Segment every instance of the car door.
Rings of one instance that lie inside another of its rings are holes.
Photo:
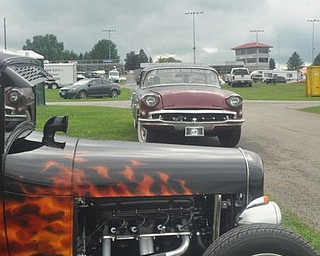
[[[113,83],[110,81],[105,79],[104,81],[103,79],[102,85],[103,83],[102,87],[103,85],[103,90],[104,94],[109,96],[113,87]]]
[[[91,96],[102,96],[103,94],[103,84],[101,79],[94,79],[96,80],[92,80],[88,86],[88,95]]]

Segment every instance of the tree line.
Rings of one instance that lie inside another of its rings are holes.
[[[32,40],[27,39],[25,45],[21,48],[24,50],[32,50],[44,56],[45,59],[53,62],[57,61],[61,62],[65,61],[76,60],[80,61],[85,60],[94,59],[103,61],[104,60],[114,63],[120,63],[120,58],[116,44],[109,40],[103,39],[98,41],[89,52],[82,53],[78,54],[71,50],[64,49],[64,45],[63,42],[59,42],[56,36],[52,34],[43,35],[34,36]],[[143,49],[141,49],[136,55],[135,51],[130,51],[126,56],[124,66],[126,70],[132,70],[140,68],[140,63],[153,63],[152,58],[147,56]],[[288,70],[295,70],[304,65],[303,61],[297,52],[295,51],[288,60],[286,65]],[[182,61],[172,57],[165,58],[161,57],[155,62],[180,62]],[[313,65],[320,65],[320,52],[314,60]],[[275,66],[274,59],[270,58],[270,68],[274,70]]]
[[[93,59],[102,61],[106,60],[111,63],[120,63],[120,58],[117,47],[111,40],[102,39],[97,42],[90,51],[83,53],[78,54],[73,51],[68,50],[64,48],[63,42],[59,42],[56,36],[51,34],[47,34],[45,35],[40,35],[34,36],[32,40],[28,39],[26,41],[22,48],[24,50],[32,50],[44,56],[44,59],[48,60],[52,62],[61,62],[75,60],[77,61]],[[143,49],[141,49],[137,55],[134,51],[127,52],[124,66],[126,70],[132,70],[140,68],[140,63],[151,63],[153,62],[152,58],[147,56]],[[161,58],[160,56],[159,62],[181,62],[173,57],[165,58]]]

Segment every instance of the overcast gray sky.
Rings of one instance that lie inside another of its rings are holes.
[[[218,1],[212,0],[98,0],[92,1],[84,0],[0,0],[1,37],[0,42],[0,48],[4,49],[4,16],[6,21],[7,48],[11,50],[20,50],[27,40],[37,35],[53,34],[57,37],[59,42],[63,42],[65,49],[72,50],[78,54],[90,51],[96,42],[102,39],[108,39],[108,33],[101,31],[108,29],[116,29],[110,35],[113,42],[117,45],[122,61],[130,51],[138,52],[142,48],[148,56],[155,60],[160,56],[165,57],[172,56],[184,62],[193,62],[193,40],[192,15],[184,15],[189,11],[203,11],[203,14],[195,15],[196,47],[197,62],[212,64],[219,62],[235,60],[235,52],[230,48],[246,43],[256,41],[256,34],[249,31],[259,29],[265,31],[258,33],[259,42],[272,45],[271,56],[276,62],[285,64],[294,51],[298,53],[305,63],[310,63],[312,55],[312,35],[314,35],[315,57],[320,51],[320,22],[308,22],[307,19],[320,19],[320,0],[222,0]]]

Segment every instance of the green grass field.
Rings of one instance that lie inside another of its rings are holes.
[[[289,100],[310,101],[320,101],[320,97],[307,97],[305,91],[307,86],[303,83],[276,84],[269,84],[257,83],[250,87],[232,87],[228,85],[224,85],[223,88],[228,90],[233,91],[239,94],[246,100]]]

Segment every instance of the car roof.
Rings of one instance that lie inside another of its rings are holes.
[[[181,63],[142,63],[145,65],[142,65],[144,71],[146,72],[153,69],[164,68],[201,68],[208,69],[212,70],[217,73],[217,72],[214,68],[209,66],[210,65],[203,64],[199,64]]]

